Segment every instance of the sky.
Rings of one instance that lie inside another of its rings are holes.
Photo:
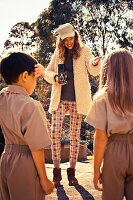
[[[36,21],[39,15],[43,10],[49,6],[49,4],[50,0],[0,0],[0,55],[4,47],[4,43],[8,38],[8,33],[9,33],[12,26],[19,22],[24,21],[31,23]]]

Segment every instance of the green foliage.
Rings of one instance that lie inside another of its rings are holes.
[[[1,90],[5,87],[7,87],[7,84],[6,84],[0,74],[0,90]]]
[[[5,52],[9,49],[14,50],[18,50],[28,52],[33,52],[37,48],[38,36],[36,29],[36,25],[37,24],[33,23],[31,25],[27,22],[20,22],[16,24],[11,28],[11,29],[9,33],[9,39],[5,41],[4,46],[4,52]]]
[[[115,49],[117,45],[120,47],[129,48],[127,49],[132,50],[133,44],[133,37],[131,36],[132,24],[132,19],[131,17],[133,14],[131,1],[113,0],[107,0],[109,1],[102,0],[94,1],[96,0],[92,0],[88,1],[85,1],[83,7],[82,7],[84,14],[82,25],[79,27],[85,31],[81,31],[82,37],[83,37],[85,42],[88,43],[92,46],[93,51],[95,55],[98,55],[99,53],[104,55],[105,53],[110,51],[110,49]]]
[[[51,117],[49,113],[48,112],[50,102],[51,86],[51,85],[47,83],[44,79],[40,78],[38,78],[36,87],[34,93],[32,95],[33,98],[41,102],[46,113],[47,118],[51,123]]]
[[[131,17],[133,13],[132,8],[133,8],[131,0],[108,0],[110,1],[102,0],[97,0],[99,1],[93,0],[88,1],[82,0],[71,1],[69,0],[52,0],[48,9],[46,9],[42,12],[37,21],[37,25],[40,41],[39,55],[43,64],[48,63],[55,48],[56,33],[56,29],[59,25],[64,23],[71,22],[74,27],[79,31],[82,37],[83,41],[91,47],[94,55],[99,55],[99,54],[103,55],[108,52],[112,49],[116,48],[116,46],[127,48],[132,51],[133,44],[132,46],[133,40],[131,33],[132,27],[132,19]]]

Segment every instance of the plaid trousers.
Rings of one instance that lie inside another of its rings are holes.
[[[70,155],[69,159],[70,161],[70,165],[71,167],[71,163],[75,163],[76,166],[76,164],[78,156],[80,141],[80,130],[81,126],[82,114],[79,114],[77,113],[76,102],[61,101],[59,105],[57,110],[52,113],[52,152],[52,157],[53,161],[56,161],[60,162],[60,154],[61,148],[60,141],[61,137],[62,127],[63,120],[67,111],[69,110],[70,118]]]

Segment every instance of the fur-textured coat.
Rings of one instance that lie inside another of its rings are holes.
[[[92,102],[91,97],[91,92],[89,80],[88,75],[88,71],[91,75],[96,76],[100,73],[101,67],[100,61],[99,64],[97,66],[93,66],[90,61],[93,57],[91,51],[89,47],[83,46],[80,53],[80,57],[76,59],[73,59],[73,63],[74,81],[75,93],[77,108],[78,113],[80,114],[87,115],[87,114]],[[49,112],[52,113],[52,111],[56,111],[60,102],[61,92],[61,88],[62,86],[55,82],[54,77],[54,76],[58,74],[58,64],[62,64],[65,62],[59,58],[57,49],[54,53],[54,54],[51,60],[51,61],[45,71],[45,77],[44,77],[46,81],[52,84],[51,100],[50,103]]]

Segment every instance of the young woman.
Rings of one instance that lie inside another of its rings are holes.
[[[54,165],[53,175],[54,174],[53,180],[56,186],[60,186],[61,177],[60,160],[60,142],[62,127],[62,122],[67,111],[70,115],[70,168],[67,169],[67,173],[69,182],[69,185],[77,185],[78,181],[75,177],[75,168],[78,156],[80,139],[80,129],[81,125],[82,115],[86,115],[89,108],[91,104],[91,93],[89,80],[88,76],[88,72],[96,77],[100,72],[100,64],[99,62],[100,58],[93,58],[90,48],[85,46],[81,41],[80,37],[78,33],[71,24],[67,23],[62,25],[57,29],[59,34],[56,45],[55,51],[50,63],[44,73],[44,69],[42,66],[38,65],[35,72],[36,76],[41,76],[45,78],[45,80],[52,84],[51,102],[50,103],[49,111],[52,115],[52,157]],[[64,64],[65,68],[67,72],[67,84],[60,84],[58,78],[58,64]]]
[[[122,200],[125,195],[127,200],[133,200],[132,188],[133,190],[133,124],[133,57],[129,51],[120,49],[121,50],[114,51],[107,56],[104,61],[103,66],[100,82],[100,90],[95,97],[93,104],[87,116],[86,121],[90,124],[95,127],[96,132],[95,136],[94,149],[94,185],[97,190],[102,190],[102,188],[97,184],[102,181],[103,191],[102,198],[104,200]],[[103,167],[101,172],[101,170],[102,163],[103,161]]]

